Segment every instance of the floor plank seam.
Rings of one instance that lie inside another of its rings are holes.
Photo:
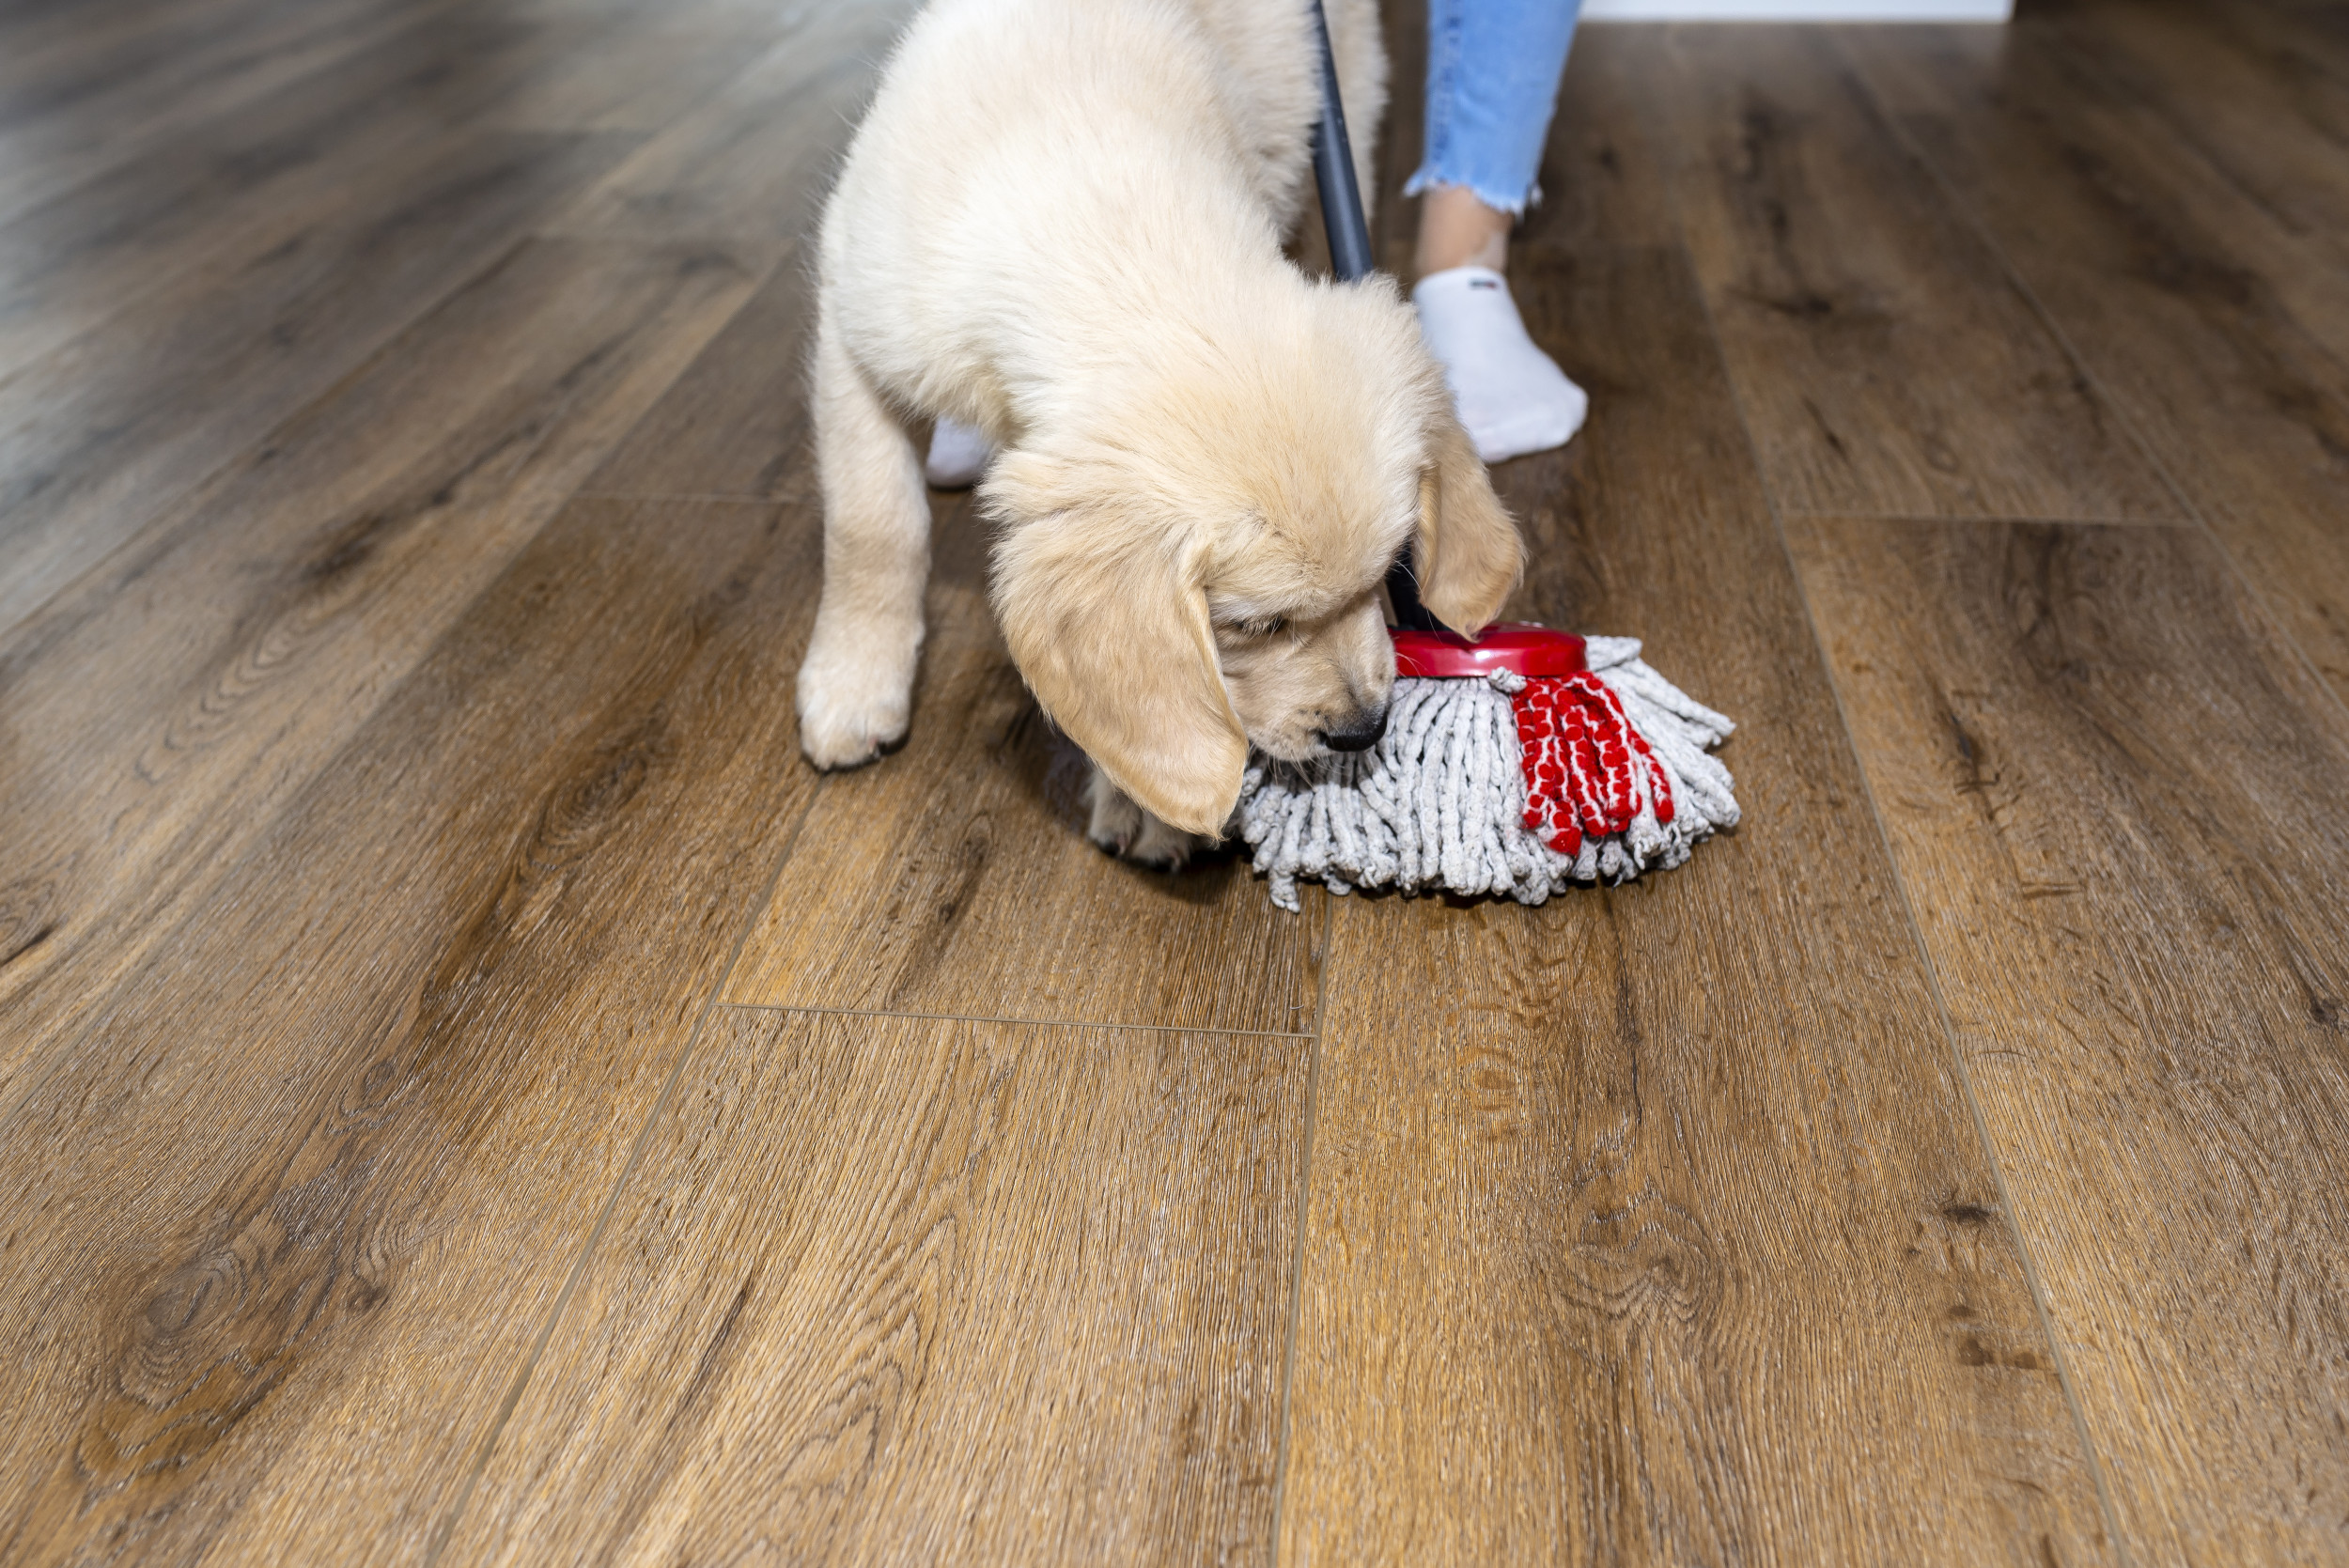
[[[312,411],[344,395],[422,322],[508,261],[528,241],[528,235],[513,235],[503,244],[486,247],[481,266],[454,277],[446,288],[423,300],[415,309],[389,324],[379,337],[360,350],[340,374],[286,411],[246,443],[226,453],[219,461],[188,482],[111,549],[10,621],[0,625],[1,637],[31,625],[86,582],[101,580],[111,566],[136,551],[167,542],[197,514],[206,499],[255,453],[264,451]],[[132,299],[57,348],[0,378],[0,386],[54,361],[67,362],[137,302]]]
[[[0,225],[9,224],[23,214],[102,180],[179,141],[197,142],[214,129],[217,121],[251,108],[255,102],[276,94],[295,92],[351,65],[366,50],[390,46],[420,22],[460,8],[464,0],[425,0],[411,13],[403,15],[381,33],[349,40],[287,78],[279,79],[257,94],[229,97],[210,118],[165,133],[143,132],[117,147],[114,153],[67,182],[45,190],[36,185],[30,197],[22,197],[0,213]]]
[[[0,626],[0,639],[31,625],[85,582],[105,572],[113,562],[145,546],[161,555],[178,532],[194,525],[207,491],[238,459],[231,458],[187,489],[170,505],[13,624]],[[0,1104],[0,1117],[34,1101],[60,1071],[76,1059],[81,1044],[104,1025],[105,1012],[96,1011],[72,1034],[73,1046],[60,1051],[13,1097]],[[348,383],[353,382],[415,322],[430,313],[427,309],[382,341],[346,375],[264,433],[247,451],[259,449],[311,407],[322,403]],[[298,787],[288,791],[278,815],[284,819],[344,756],[361,745],[368,724],[363,722],[315,762]],[[209,869],[224,878],[232,877],[268,852],[272,841],[266,831]],[[421,659],[381,691],[369,717],[381,715],[425,666]],[[450,624],[457,624],[494,589],[500,578],[492,576],[476,586]],[[201,908],[179,913],[171,929],[183,930],[202,916]],[[560,507],[551,507],[530,533],[534,540],[558,515]],[[493,267],[512,252],[510,247],[499,252]],[[125,582],[135,582],[144,572],[132,574]]]
[[[740,492],[697,492],[666,490],[600,489],[590,487],[572,493],[570,499],[576,501],[633,503],[656,501],[762,506],[769,507],[804,504],[803,498],[774,497]]]
[[[917,707],[946,732],[853,785],[807,769],[779,695],[805,652],[824,516],[807,404],[816,223],[892,45],[928,0],[23,0],[1,24],[0,219],[23,275],[0,286],[1,567],[1,846],[0,1095],[18,1194],[0,1234],[14,1402],[0,1556],[423,1560],[825,1560],[1520,1562],[2329,1560],[2349,1532],[2349,1452],[2325,1426],[2349,1362],[2314,1325],[2343,1294],[2341,927],[2325,896],[2349,865],[2349,189],[2341,179],[2349,0],[2061,0],[2002,29],[1661,25],[1577,37],[1535,171],[1557,192],[1508,238],[1526,323],[1601,406],[1576,442],[1492,473],[1532,553],[1516,603],[1608,613],[1678,648],[1757,722],[1739,777],[1763,834],[1669,881],[1542,911],[1308,896],[1293,924],[1241,873],[1169,889],[1066,845],[1070,758],[1003,652],[977,493],[926,492],[934,553]],[[1432,123],[1406,91],[1372,156],[1376,254],[1408,283],[1422,214],[1398,194]],[[1377,17],[1396,82],[1426,73],[1428,0]],[[1330,256],[1309,201],[1286,260],[1321,278]],[[1332,1023],[1330,1184],[1319,1190],[1319,1087]],[[1788,877],[1777,852],[1802,843],[1843,876]]]
[[[1316,977],[1312,1044],[1309,1054],[1299,1165],[1299,1175],[1283,1358],[1268,1558],[1273,1568],[1278,1568],[1285,1490],[1291,1449],[1291,1420],[1295,1365],[1300,1326],[1303,1269],[1305,1264],[1322,1046],[1322,1022],[1326,1013],[1332,933],[1334,929],[1334,897],[1322,898],[1322,934]]]
[[[2145,530],[2193,529],[2201,526],[2200,519],[2191,514],[2174,519],[2059,516],[2055,515],[2013,513],[1992,514],[1948,514],[1867,511],[1849,508],[1820,509],[1797,506],[1781,507],[1785,516],[1824,521],[1842,520],[1951,526],[2003,526],[2038,525],[2077,527],[2122,527]]]
[[[1295,1040],[1315,1040],[1316,1034],[1311,1032],[1235,1029],[1209,1025],[1159,1024],[1065,1018],[1045,1018],[817,1006],[798,1004],[721,1001],[716,1005],[726,1010],[1007,1025],[1032,1027],[1137,1031]]]
[[[730,230],[709,228],[679,229],[674,232],[650,231],[641,226],[614,230],[599,222],[558,221],[538,225],[530,231],[531,238],[580,241],[626,241],[720,247],[755,244],[771,246],[779,242],[773,230],[753,227]],[[642,135],[647,147],[664,132],[621,132]]]
[[[2227,566],[2237,587],[2343,720],[2349,720],[2349,699],[2327,679],[2283,616],[2263,597],[2203,510],[2185,489],[2158,450],[2080,351],[2072,337],[1986,224],[1904,126],[1886,111],[1864,70],[1839,36],[1834,44],[1907,154],[1929,174],[1952,211],[1987,247],[2009,284],[2017,290],[2085,382],[2184,513],[2184,523],[2199,529]],[[2310,340],[2310,349],[2330,362],[2336,358],[2323,344]],[[2308,330],[2295,318],[2294,323],[2306,338]]]
[[[786,839],[759,896],[746,902],[738,938],[669,1074],[630,1144],[630,1151],[541,1327],[478,1447],[456,1497],[435,1530],[422,1568],[437,1568],[470,1505],[471,1498],[570,1302],[583,1280],[624,1193],[628,1190],[689,1066],[699,1049],[710,1020],[723,1005],[720,1000],[789,863],[799,837],[829,781],[818,778]]]
[[[1735,377],[1726,374],[1727,359],[1710,298],[1700,288],[1695,291],[1706,333],[1723,364],[1725,383],[1811,639],[1812,652],[1825,676],[1866,808],[1887,864],[1983,1154],[2023,1267],[2033,1308],[2050,1353],[2096,1497],[2102,1524],[2123,1568],[2129,1568],[2128,1548],[2119,1529],[2103,1461],[2089,1429],[2064,1347],[2055,1331],[2040,1273],[2015,1206],[2004,1172],[1944,997],[1940,978],[1915,911],[1873,783],[1861,759],[1848,707],[1823,639],[1812,596],[1790,544],[1780,502],[1763,464],[1743,392]],[[1676,180],[1670,192],[1670,208],[1680,235],[1678,248],[1683,263],[1695,272],[1694,259],[1687,241],[1687,218]],[[1668,127],[1657,125],[1652,110],[1647,116],[1651,133],[1663,137],[1676,162],[1681,150]]]

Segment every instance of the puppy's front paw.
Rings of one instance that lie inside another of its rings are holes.
[[[1179,868],[1194,854],[1211,846],[1210,840],[1173,828],[1129,800],[1097,767],[1089,777],[1086,793],[1091,815],[1087,837],[1099,847],[1128,860],[1171,870]]]
[[[818,635],[799,673],[796,702],[802,753],[820,769],[839,769],[864,765],[905,737],[909,723],[911,679],[910,659],[902,670],[893,666],[901,661],[861,657]]]

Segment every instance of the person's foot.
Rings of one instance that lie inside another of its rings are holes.
[[[926,479],[931,487],[949,489],[969,488],[978,482],[993,454],[993,444],[982,431],[942,415],[936,420],[925,467]]]
[[[1579,428],[1587,413],[1588,396],[1530,339],[1501,273],[1482,266],[1460,266],[1423,276],[1412,292],[1425,343],[1444,368],[1460,418],[1481,457],[1488,463],[1564,444]]]

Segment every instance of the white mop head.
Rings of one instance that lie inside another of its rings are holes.
[[[1279,908],[1299,909],[1299,880],[1316,878],[1341,895],[1357,888],[1501,895],[1537,905],[1569,882],[1625,881],[1652,867],[1672,868],[1687,860],[1693,844],[1739,820],[1731,774],[1708,751],[1732,734],[1732,721],[1689,698],[1640,660],[1637,640],[1574,637],[1517,626],[1474,645],[1446,634],[1397,632],[1398,669],[1384,738],[1371,751],[1297,764],[1252,758],[1237,808],[1239,829]],[[1514,638],[1521,648],[1579,644],[1581,673],[1543,673],[1555,665],[1501,650]],[[1414,678],[1408,671],[1474,665],[1477,673],[1448,678]],[[1411,657],[1441,644],[1443,663]]]

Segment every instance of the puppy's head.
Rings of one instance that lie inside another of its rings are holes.
[[[1004,529],[995,551],[994,600],[1012,655],[1048,713],[1128,795],[1172,826],[1219,835],[1236,801],[1250,744],[1288,761],[1370,746],[1382,731],[1394,666],[1379,590],[1396,554],[1414,543],[1423,602],[1445,624],[1472,634],[1490,621],[1522,573],[1522,547],[1458,421],[1408,309],[1384,283],[1340,288],[1299,281],[1240,313],[1240,328],[1221,334],[1138,332],[1127,363],[1062,417],[1033,420],[1028,438],[999,458],[981,494]]]

